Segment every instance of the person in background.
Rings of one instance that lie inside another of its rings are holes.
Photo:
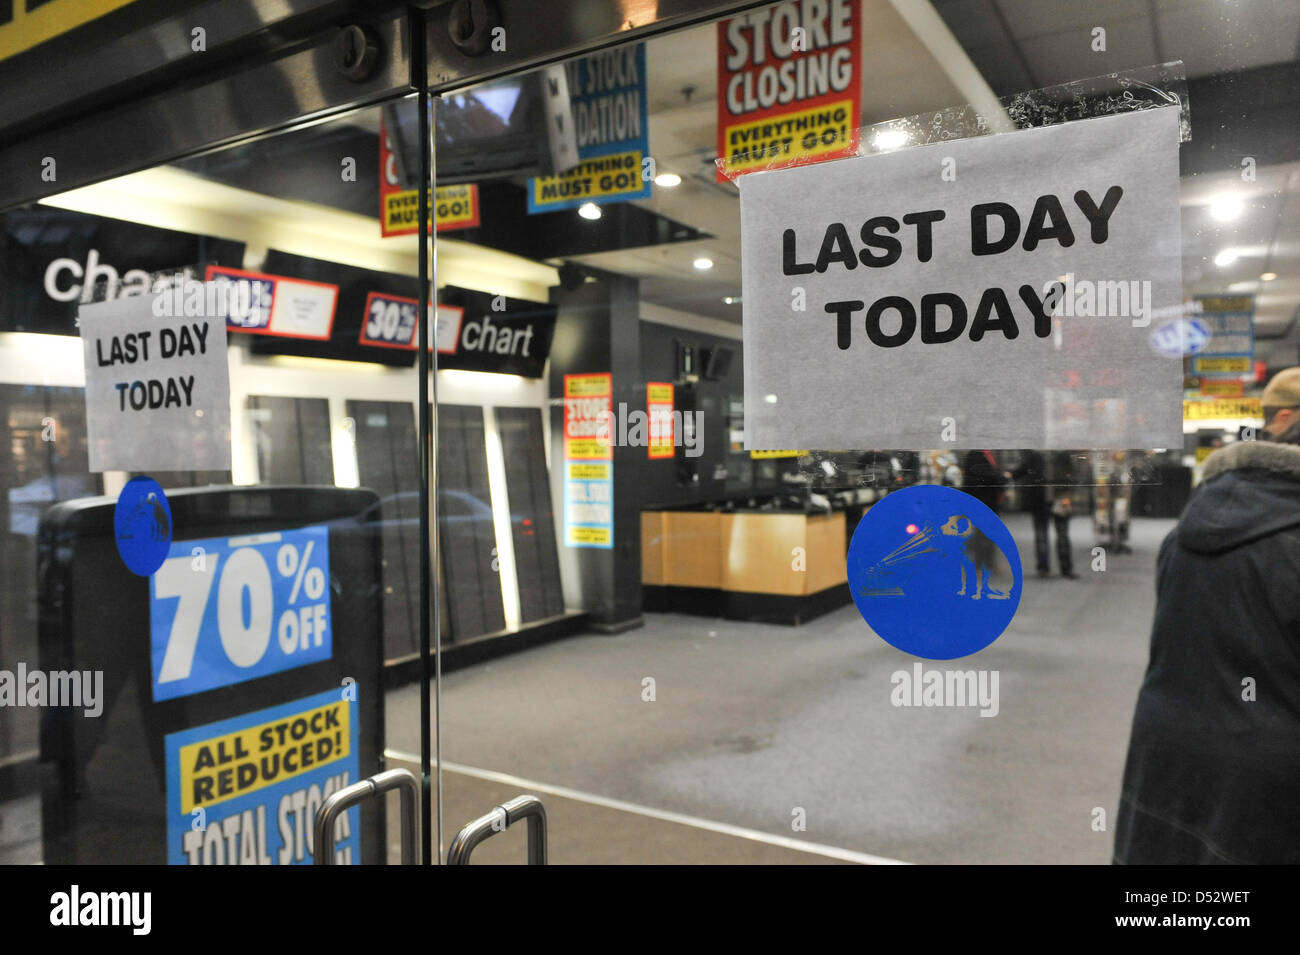
[[[1034,530],[1036,563],[1038,576],[1044,578],[1050,576],[1049,521],[1055,526],[1058,560],[1063,577],[1074,578],[1068,537],[1069,497],[1058,498],[1055,494],[1049,496],[1047,468],[1043,455],[1034,449],[1022,449],[1019,465],[1004,474],[1008,479],[1016,481],[1019,486],[1018,497],[1032,517]]]
[[[1129,537],[1132,499],[1132,479],[1128,457],[1124,451],[1115,451],[1112,459],[1113,463],[1108,477],[1109,491],[1109,508],[1110,540],[1116,552],[1123,554],[1133,552],[1127,542]]]
[[[920,454],[916,451],[903,450],[895,452],[895,459],[898,463],[897,475],[898,483],[902,485],[910,485],[918,483],[921,478],[921,470],[922,464]]]
[[[1052,487],[1050,508],[1057,545],[1057,555],[1061,576],[1070,579],[1078,579],[1072,568],[1072,557],[1069,528],[1074,505],[1074,459],[1069,451],[1057,451],[1051,455],[1049,478]]]
[[[1003,486],[1007,483],[1007,479],[990,450],[970,450],[963,460],[962,466],[963,472],[962,489],[986,505],[996,514],[1000,509]]]
[[[1274,376],[1261,397],[1266,420],[1264,440],[1238,442],[1215,451],[1204,463],[1204,482],[1195,490],[1177,524],[1161,545],[1157,565],[1157,595],[1148,666],[1136,703],[1115,831],[1114,862],[1124,864],[1236,863],[1241,864],[1300,864],[1300,613],[1300,368],[1290,368]]]

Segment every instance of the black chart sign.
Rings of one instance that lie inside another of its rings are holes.
[[[554,332],[556,309],[551,305],[450,286],[440,291],[436,337],[439,368],[512,374],[535,378],[541,378]],[[362,347],[414,350],[416,300],[373,292],[366,300],[359,342]]]

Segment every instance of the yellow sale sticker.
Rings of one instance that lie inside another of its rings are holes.
[[[619,197],[635,197],[643,194],[645,185],[642,175],[643,151],[635,150],[582,161],[570,170],[558,175],[537,177],[530,180],[532,191],[530,210],[544,211],[555,204],[579,200],[586,201]]]
[[[1247,418],[1263,419],[1262,401],[1258,398],[1241,398],[1237,399],[1218,399],[1202,401],[1183,401],[1183,417],[1188,420]]]
[[[350,752],[350,716],[348,702],[339,701],[296,714],[184,745],[180,749],[180,797],[182,813],[248,794],[312,770],[319,765],[346,758]]]
[[[570,526],[567,544],[575,546],[590,546],[607,548],[612,546],[612,529],[608,527]]]
[[[1197,358],[1195,362],[1195,371],[1199,373],[1243,373],[1251,371],[1251,359],[1245,355],[1237,357],[1205,358]]]
[[[728,168],[733,175],[758,169],[843,156],[856,137],[857,125],[853,99],[846,100],[782,115],[778,121],[768,117],[729,126],[725,131]]]

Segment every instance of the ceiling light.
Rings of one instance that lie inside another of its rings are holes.
[[[896,149],[904,145],[910,137],[906,130],[899,129],[888,129],[879,131],[874,135],[872,143],[875,150],[882,151]]]
[[[588,220],[597,220],[601,218],[602,213],[599,207],[590,201],[580,206],[578,210],[579,215]]]
[[[713,260],[707,257],[702,256],[695,259],[693,263],[694,268],[702,271],[707,270],[712,268],[714,264]]]
[[[734,299],[730,296],[727,296],[723,298],[724,304],[730,305],[733,304]]]
[[[774,404],[778,402],[778,396],[774,394],[768,394],[764,396],[765,403]]]
[[[675,187],[682,182],[680,175],[670,172],[665,172],[656,176],[654,180],[655,184],[662,187]]]
[[[1260,280],[1266,282],[1275,280],[1277,278],[1277,274],[1274,272],[1265,272],[1260,275]]]
[[[1211,216],[1217,221],[1230,221],[1239,217],[1244,210],[1244,203],[1240,197],[1233,195],[1222,195],[1212,200],[1209,207]]]
[[[1239,258],[1240,253],[1237,249],[1227,248],[1219,252],[1215,257],[1214,264],[1221,267],[1227,266],[1232,264]]]

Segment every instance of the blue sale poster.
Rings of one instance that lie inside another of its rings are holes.
[[[651,197],[650,177],[643,174],[643,162],[649,155],[644,43],[584,56],[565,65],[579,160],[577,166],[556,175],[531,178],[528,189],[528,213],[538,213],[574,208],[591,201],[597,205]]]
[[[298,529],[237,537],[172,542],[168,557],[150,579],[151,664],[153,700],[160,701],[221,687],[331,658],[333,630],[330,611],[328,529],[320,525]]]
[[[325,797],[358,780],[360,721],[355,683],[306,698],[165,736],[168,862],[179,865],[268,865],[309,864],[314,861],[314,817]],[[335,824],[335,864],[360,864],[361,851],[358,808],[344,812]]]

